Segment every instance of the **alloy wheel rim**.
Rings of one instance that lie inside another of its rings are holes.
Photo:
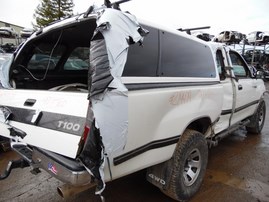
[[[264,110],[262,109],[259,114],[259,127],[261,127],[263,123],[264,119]]]
[[[197,149],[193,149],[189,154],[185,162],[184,171],[183,170],[184,183],[186,186],[190,186],[195,182],[199,175],[201,168],[202,161],[200,151]]]

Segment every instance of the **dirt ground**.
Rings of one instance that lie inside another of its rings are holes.
[[[208,166],[205,178],[199,192],[189,201],[194,202],[228,202],[256,202],[269,202],[269,106],[269,95],[266,99],[267,111],[267,115],[265,125],[261,135],[255,135],[247,134],[245,130],[239,130],[227,138],[220,142],[218,146],[210,149]],[[42,201],[59,202],[65,201],[68,202],[84,202],[88,201],[94,202],[101,201],[99,197],[95,196],[94,189],[87,190],[77,195],[64,200],[57,194],[57,186],[61,185],[61,182],[49,176],[45,171],[35,176],[30,173],[28,168],[13,170],[9,178],[0,182],[0,201],[13,202],[23,201],[31,202]],[[145,202],[168,202],[173,200],[167,197],[159,191],[160,190],[147,182],[145,178],[145,171],[141,171],[107,184],[104,194],[106,202],[130,202],[134,201]],[[0,152],[0,171],[3,171],[9,159],[13,159],[17,155],[10,151],[8,152]]]

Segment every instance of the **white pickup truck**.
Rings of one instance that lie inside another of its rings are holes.
[[[13,168],[31,166],[33,173],[38,173],[40,168],[69,185],[75,186],[96,185],[96,193],[101,194],[107,182],[143,169],[148,169],[147,180],[160,188],[162,192],[177,200],[187,200],[197,192],[202,182],[207,165],[209,147],[218,145],[218,141],[245,125],[248,132],[259,134],[263,127],[266,113],[264,97],[265,86],[258,72],[253,73],[239,53],[221,44],[205,42],[185,33],[141,20],[137,21],[133,15],[111,8],[97,9],[91,8],[83,15],[77,16],[55,23],[36,32],[16,51],[11,59],[2,65],[0,76],[1,83],[0,96],[0,136],[10,139],[12,149],[20,154],[22,159],[10,162],[5,173],[0,175],[0,179],[5,179]],[[64,196],[71,194],[69,186],[67,191],[63,189],[57,190]]]

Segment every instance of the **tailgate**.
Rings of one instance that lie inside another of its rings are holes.
[[[45,91],[37,90],[6,90],[0,89],[0,105],[2,109],[7,109],[12,113],[6,122],[1,111],[0,128],[0,135],[12,139],[17,139],[22,142],[31,145],[52,151],[72,158],[76,157],[79,141],[84,129],[88,105],[87,93],[75,92]],[[9,128],[19,129],[17,130],[25,133],[25,137],[19,137],[14,134],[14,130]]]

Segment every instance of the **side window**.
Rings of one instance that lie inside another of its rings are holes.
[[[225,75],[224,64],[222,52],[219,50],[217,50],[216,55],[216,59],[217,67],[220,78],[220,80],[224,80],[225,79]]]
[[[248,76],[247,67],[243,60],[238,53],[231,51],[229,53],[231,60],[233,69],[235,76],[240,77],[246,77]]]
[[[145,37],[143,42],[143,46],[140,46],[137,44],[130,45],[128,53],[127,61],[123,72],[123,76],[128,77],[136,76],[141,77],[154,77],[157,75],[158,59],[158,31],[157,29],[141,25],[150,32],[149,33],[146,37]]]
[[[161,56],[161,76],[168,77],[201,77],[212,78],[216,77],[216,73],[213,55],[209,47],[203,44],[198,42],[173,33],[166,32],[162,32],[162,37],[161,45],[162,43]]]
[[[64,65],[64,70],[87,70],[89,66],[89,47],[78,47],[74,49],[67,60]]]

